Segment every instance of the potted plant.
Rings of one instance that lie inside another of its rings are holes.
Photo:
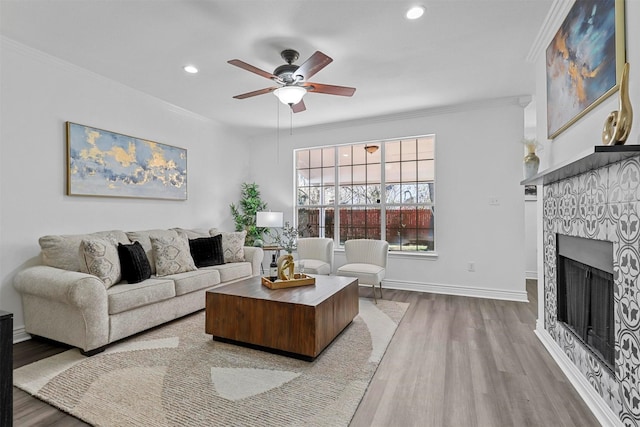
[[[267,207],[267,203],[261,200],[259,188],[258,184],[254,183],[243,183],[241,189],[241,198],[238,205],[232,203],[230,207],[235,223],[235,231],[241,231],[246,230],[247,233],[245,243],[247,246],[260,245],[263,234],[268,230],[265,228],[260,228],[256,226],[256,213],[259,211],[265,211]]]
[[[274,239],[277,245],[283,248],[290,254],[296,249],[297,245],[297,238],[299,234],[298,229],[290,225],[290,224],[287,220],[282,228],[282,232],[277,234]]]

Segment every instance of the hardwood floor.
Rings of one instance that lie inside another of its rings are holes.
[[[384,289],[384,298],[411,303],[352,421],[352,426],[599,426],[597,421],[534,334],[537,304],[536,281],[527,281],[531,303],[521,303]],[[14,387],[14,426],[82,426],[86,424],[34,398]],[[62,346],[32,340],[14,345],[14,368],[68,349]],[[360,296],[372,297],[370,288],[361,287]]]

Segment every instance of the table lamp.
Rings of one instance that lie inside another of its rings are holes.
[[[283,225],[283,213],[281,212],[262,211],[256,213],[256,226],[259,228],[281,228]],[[269,235],[269,229],[266,234]]]

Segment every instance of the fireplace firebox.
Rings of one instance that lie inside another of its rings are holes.
[[[557,319],[561,322],[613,373],[615,363],[614,285],[613,278],[613,246],[612,242],[575,237],[557,234],[558,285],[557,306]]]

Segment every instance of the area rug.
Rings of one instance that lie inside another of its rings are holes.
[[[199,312],[111,346],[104,352],[92,357],[82,356],[76,348],[14,370],[14,385],[61,410],[96,426],[342,426],[348,425],[409,304],[383,300],[376,304],[361,297],[359,314],[354,320],[315,361],[309,362],[235,345],[213,341],[204,331],[204,312]]]

